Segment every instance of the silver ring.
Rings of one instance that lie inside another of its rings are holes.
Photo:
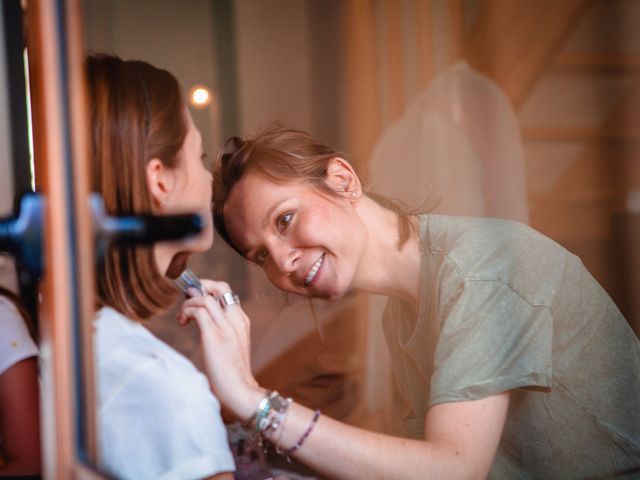
[[[218,300],[222,308],[225,308],[232,305],[236,304],[240,304],[240,299],[238,295],[231,292],[227,292],[218,297]]]

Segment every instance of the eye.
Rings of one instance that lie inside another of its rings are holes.
[[[266,249],[260,249],[254,257],[253,261],[255,264],[260,266],[263,265],[266,260],[268,256],[268,253]]]
[[[289,212],[284,214],[278,218],[276,222],[277,230],[280,232],[284,232],[290,225],[292,221],[293,217],[293,213]]]

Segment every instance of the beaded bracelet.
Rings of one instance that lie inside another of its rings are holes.
[[[321,413],[320,410],[316,410],[309,426],[300,438],[297,443],[283,453],[288,457],[298,449],[300,448],[306,439],[312,431]]]

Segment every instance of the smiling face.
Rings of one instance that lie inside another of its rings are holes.
[[[247,259],[261,266],[272,283],[281,290],[306,296],[335,300],[341,298],[352,290],[363,255],[367,232],[354,207],[354,201],[342,196],[331,196],[312,189],[301,182],[275,183],[259,173],[250,171],[234,186],[224,207],[224,221],[231,240]]]

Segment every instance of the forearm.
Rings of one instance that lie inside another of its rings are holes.
[[[413,440],[393,437],[366,431],[340,423],[327,417],[321,416],[302,445],[291,456],[327,477],[343,479],[378,478],[394,479],[429,478],[473,478],[474,467],[466,461],[461,451],[456,454],[455,449],[422,440]],[[313,411],[294,403],[290,407],[283,430],[279,429],[268,435],[269,440],[274,444],[278,443],[281,450],[285,450],[295,445],[308,429],[314,416]]]
[[[265,396],[267,392],[259,387],[252,376],[249,358],[249,320],[238,305],[223,310],[213,296],[230,291],[228,285],[218,282],[202,281],[210,295],[189,299],[184,303],[181,318],[182,324],[192,318],[197,321],[201,331],[207,371],[213,390],[223,405],[242,421],[246,422],[253,418],[257,428],[282,451],[290,450],[293,446],[301,444],[291,456],[328,477],[345,479],[358,478],[483,478],[488,474],[501,436],[509,401],[509,393],[505,392],[481,399],[440,404],[429,408],[425,421],[425,440],[411,440],[387,436],[365,431],[339,423],[323,416],[313,423],[314,412],[295,403],[287,405],[285,400],[275,395]]]

